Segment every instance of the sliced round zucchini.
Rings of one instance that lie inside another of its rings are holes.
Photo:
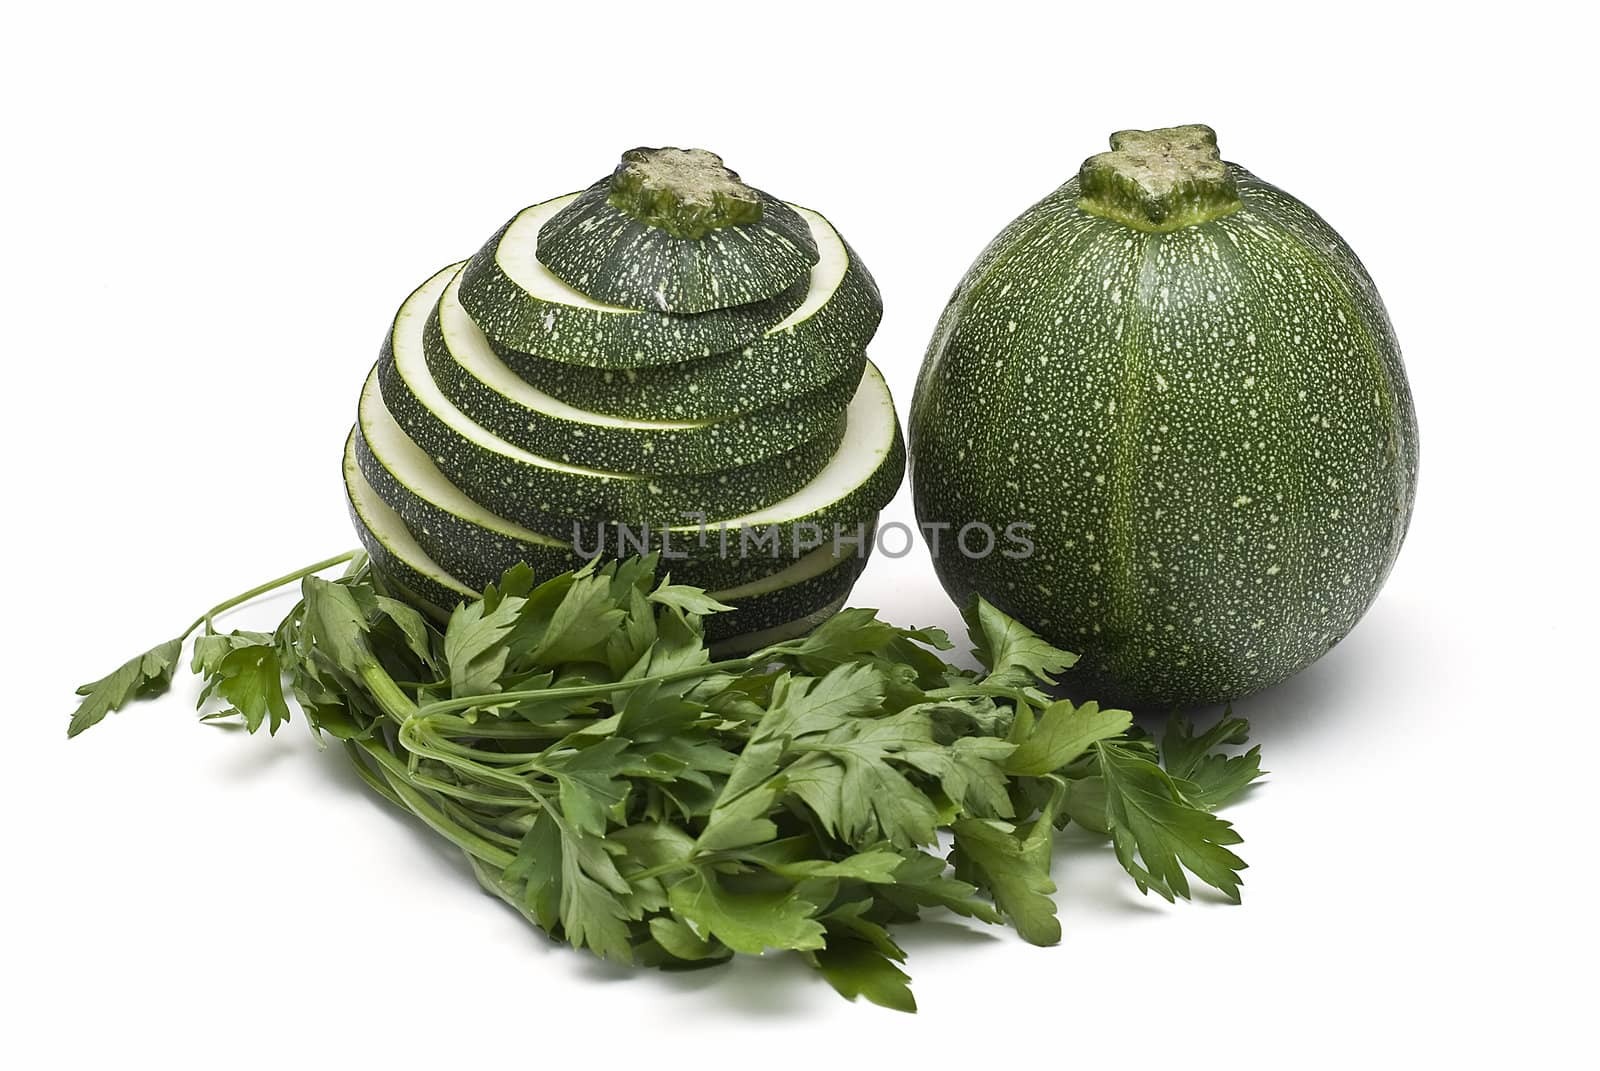
[[[715,421],[668,421],[625,418],[584,410],[539,390],[503,363],[459,302],[459,273],[448,284],[425,324],[424,345],[428,369],[441,392],[456,406],[503,440],[546,458],[613,471],[644,473],[698,473],[749,465],[787,451],[836,425],[856,386],[842,379],[766,408]]]
[[[359,459],[358,428],[347,438],[343,469],[347,500],[359,538],[381,576],[417,607],[436,616],[445,616],[451,606],[478,597],[479,591],[441,566],[416,541],[401,515],[387,504],[366,477]],[[708,639],[765,628],[815,611],[818,606],[844,598],[865,566],[866,554],[834,559],[831,547],[821,547],[760,581],[711,593],[713,597],[736,609],[706,617]],[[482,587],[499,579],[498,574],[482,578]]]
[[[547,269],[583,294],[611,305],[679,314],[698,313],[770,299],[806,277],[818,254],[808,227],[788,205],[743,183],[716,155],[702,150],[630,149],[612,175],[597,182],[548,219],[537,235],[536,256]]]
[[[847,410],[845,434],[832,458],[813,480],[789,496],[762,507],[704,525],[679,525],[666,532],[675,545],[698,536],[708,527],[716,531],[711,541],[727,540],[731,545],[760,547],[775,542],[780,546],[805,545],[808,535],[820,532],[825,539],[831,539],[836,529],[843,529],[840,539],[846,541],[859,537],[859,529],[894,497],[904,475],[906,460],[905,447],[890,391],[877,367],[869,361],[858,389]]]
[[[805,278],[770,299],[706,312],[680,315],[653,310],[632,309],[597,301],[568,285],[539,261],[535,253],[538,235],[546,222],[580,195],[570,194],[526,208],[493,235],[464,268],[460,300],[484,333],[498,344],[551,359],[602,367],[643,367],[701,357],[738,348],[780,322],[804,302],[808,288]]]
[[[733,515],[794,494],[826,467],[843,437],[845,420],[842,416],[833,428],[785,453],[752,464],[715,473],[643,475],[574,466],[530,453],[503,440],[463,414],[437,387],[428,370],[422,337],[428,314],[452,276],[447,267],[414,291],[401,307],[362,398],[362,407],[384,404],[410,438],[427,451],[451,482],[486,507],[539,532],[560,537],[570,533],[574,522],[671,522],[687,516]]]
[[[383,501],[394,510],[425,553],[470,588],[480,589],[520,562],[529,563],[540,576],[577,568],[584,560],[567,541],[532,531],[481,506],[450,482],[429,456],[407,436],[378,398],[376,404],[363,405],[353,441],[356,458],[364,476]],[[784,569],[790,555],[775,559],[770,554],[726,557],[697,548],[693,537],[668,543],[662,569],[670,569],[680,581],[704,588],[742,587],[765,579]],[[588,552],[628,549],[613,536],[602,546],[599,534],[568,533],[586,538]],[[855,554],[852,544],[841,544],[841,552]],[[862,544],[870,549],[870,538]]]
[[[842,609],[849,596],[848,591],[827,604],[794,620],[769,628],[727,637],[717,641],[712,647],[712,656],[717,659],[743,656],[775,644],[807,635],[822,623]]]
[[[357,535],[375,567],[384,577],[398,586],[422,608],[438,612],[479,594],[457,580],[423,551],[397,512],[388,505],[366,479],[357,460],[355,445],[356,432],[352,430],[345,447],[343,469],[347,503]]]
[[[582,562],[568,541],[542,534],[504,519],[477,504],[440,472],[428,455],[407,436],[378,398],[375,404],[363,404],[353,438],[355,457],[370,486],[399,516],[422,550],[452,575],[478,590],[520,561],[529,564],[541,577],[577,568]]]
[[[738,588],[712,592],[713,597],[735,609],[707,616],[704,620],[705,633],[709,641],[755,632],[783,624],[847,597],[865,567],[870,549],[870,540],[861,553],[835,557],[831,546],[818,547],[781,571],[763,580]]]
[[[583,521],[569,521],[563,530],[541,533],[480,504],[454,484],[398,424],[370,379],[361,406],[357,450],[368,479],[402,516],[427,552],[470,581],[496,577],[520,560],[552,570],[565,558],[567,541],[578,540],[584,554],[662,550],[665,564],[685,581],[707,589],[742,584],[772,572],[776,563],[794,559],[796,551],[823,541],[831,545],[837,524],[841,549],[872,540],[862,532],[898,489],[906,461],[892,404],[880,374],[871,365],[846,415],[846,434],[833,459],[811,483],[781,502],[740,516],[666,528],[632,525],[628,533]]]
[[[523,378],[551,395],[588,410],[639,419],[713,419],[775,405],[844,379],[858,382],[865,349],[881,322],[882,302],[875,281],[852,249],[825,218],[809,209],[796,209],[809,226],[820,257],[811,272],[803,302],[755,341],[706,358],[624,369],[592,367],[555,356],[538,356],[496,343],[501,360]]]

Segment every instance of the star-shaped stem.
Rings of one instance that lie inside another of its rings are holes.
[[[763,218],[759,192],[741,182],[737,173],[725,167],[720,157],[704,149],[638,148],[626,152],[612,176],[609,202],[632,217],[679,238],[698,239],[718,228],[755,222]]]
[[[1138,230],[1165,232],[1210,221],[1238,210],[1240,203],[1235,184],[1226,164],[1220,159],[1214,130],[1199,124],[1167,128],[1119,131],[1110,137],[1112,150],[1089,158],[1080,168],[1080,209],[1115,220]]]

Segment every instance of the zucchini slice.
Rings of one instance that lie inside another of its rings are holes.
[[[823,606],[844,600],[865,568],[870,548],[870,539],[862,545],[862,552],[835,557],[831,546],[821,546],[809,552],[785,568],[757,582],[711,593],[718,601],[733,606],[734,610],[707,616],[704,620],[707,639],[712,641],[774,627],[811,613]]]
[[[844,434],[844,416],[829,430],[789,451],[753,464],[711,473],[635,474],[575,466],[530,453],[501,439],[465,415],[439,390],[428,370],[423,340],[428,313],[452,277],[448,267],[424,283],[403,303],[362,396],[362,409],[384,404],[410,438],[430,454],[452,483],[492,511],[551,536],[570,536],[574,522],[671,522],[687,516],[722,516],[754,509],[796,492],[828,465]]]
[[[448,615],[448,609],[479,594],[473,587],[442,567],[416,541],[401,515],[386,503],[366,477],[359,459],[359,429],[353,429],[346,442],[343,467],[347,501],[359,538],[382,577],[418,607],[440,619]],[[708,640],[766,628],[814,612],[823,605],[843,601],[865,565],[866,554],[834,559],[831,547],[819,547],[778,572],[752,583],[711,594],[736,609],[705,618]],[[550,564],[542,575],[574,566]],[[499,579],[498,574],[482,577],[483,586]]]
[[[714,155],[703,150],[635,149],[625,154],[616,171],[585,190],[544,224],[537,236],[536,256],[545,267],[574,288],[598,301],[625,307],[681,314],[704,312],[769,299],[806,277],[818,254],[808,227],[789,205],[746,185]]]
[[[629,536],[665,553],[664,565],[686,582],[709,589],[743,584],[768,574],[819,538],[831,544],[834,524],[841,526],[840,550],[861,542],[861,530],[895,494],[904,471],[905,455],[888,390],[876,368],[870,366],[847,412],[845,437],[834,457],[810,484],[778,503],[735,517],[644,532],[635,529]],[[546,535],[480,504],[453,483],[399,425],[370,380],[361,406],[356,447],[364,473],[388,504],[398,511],[426,551],[468,582],[493,579],[519,561],[527,561],[539,571],[561,571],[579,559],[567,541],[581,538],[585,554],[640,549],[607,526],[576,521]]]
[[[780,322],[804,302],[808,289],[805,278],[768,300],[682,316],[653,310],[631,309],[598,301],[569,286],[540,262],[535,253],[538,236],[545,223],[580,195],[570,194],[526,208],[493,235],[464,268],[460,301],[485,334],[500,345],[553,359],[601,367],[637,367],[674,362],[739,348]]]
[[[666,421],[618,417],[584,410],[541,391],[503,363],[459,302],[460,273],[448,283],[425,324],[424,343],[428,369],[442,393],[461,410],[504,440],[536,454],[570,464],[637,473],[707,472],[751,464],[787,451],[834,426],[857,385],[843,378],[761,410],[714,421]]]
[[[806,635],[842,608],[849,597],[847,592],[831,602],[801,617],[773,627],[723,638],[716,642],[712,649],[712,656],[717,659],[743,656],[771,645]]]
[[[773,542],[782,547],[805,545],[817,530],[830,540],[836,528],[845,529],[839,537],[846,542],[859,538],[867,520],[874,517],[895,496],[907,466],[905,447],[890,391],[879,370],[869,361],[858,389],[847,410],[845,434],[832,458],[811,482],[785,498],[744,513],[709,523],[705,538],[720,549],[724,539],[732,546],[763,546]],[[667,536],[675,546],[702,535],[704,528],[698,525],[679,525],[667,530]]]
[[[875,281],[854,251],[821,214],[802,208],[796,210],[809,226],[820,257],[810,274],[804,300],[791,313],[748,344],[704,358],[625,369],[589,367],[555,355],[541,356],[519,351],[515,346],[494,345],[503,362],[521,377],[551,395],[588,410],[632,418],[689,420],[712,419],[772,406],[844,379],[858,383],[866,347],[881,322],[882,301]]]
[[[397,513],[422,550],[451,575],[479,590],[518,562],[527,562],[541,577],[577,568],[583,562],[567,541],[536,532],[502,518],[479,505],[446,478],[425,451],[414,443],[382,404],[363,405],[353,437],[353,448],[360,470],[381,499]]]
[[[398,514],[383,500],[364,475],[357,459],[355,445],[356,433],[353,429],[346,442],[343,464],[344,482],[348,508],[359,539],[376,569],[413,599],[421,600],[419,608],[440,612],[477,595],[436,563],[420,547]]]
[[[541,576],[578,568],[584,560],[567,541],[532,531],[479,505],[448,480],[427,455],[406,434],[382,404],[364,406],[352,442],[359,469],[382,500],[396,512],[421,549],[451,575],[472,589],[480,590],[518,562],[526,562]],[[683,539],[668,546],[673,555],[662,562],[680,581],[711,590],[728,586],[743,590],[772,576],[787,560],[758,555],[723,558],[702,553],[696,557],[693,539]],[[614,553],[618,543],[607,544]],[[598,536],[585,537],[596,543]]]

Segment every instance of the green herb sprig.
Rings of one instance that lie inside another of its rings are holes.
[[[442,628],[390,590],[359,551],[316,563],[212,608],[187,630],[85,687],[68,731],[74,736],[132,699],[168,689],[185,639],[197,630],[191,667],[202,679],[201,702],[227,705],[203,717],[275,732],[298,704],[316,736],[339,741],[367,785],[465,852],[481,884],[549,934],[608,959],[668,968],[699,967],[774,949],[798,952],[843,995],[910,1012],[916,1007],[891,929],[937,907],[990,923],[1008,922],[1036,945],[1060,940],[1050,869],[1054,832],[1072,822],[1105,835],[1140,889],[1171,899],[1190,896],[1189,875],[1239,900],[1239,835],[1213,812],[1261,776],[1258,750],[1224,752],[1246,741],[1246,722],[1227,716],[1202,734],[1176,716],[1159,746],[1134,726],[1129,712],[1053,699],[1042,690],[1076,660],[980,599],[965,615],[982,672],[963,671],[938,656],[952,645],[941,630],[893,627],[866,609],[845,609],[808,634],[737,655],[707,647],[700,618],[727,609],[698,589],[658,579],[653,556],[593,565],[540,582],[523,566],[454,611]],[[274,632],[216,632],[213,617],[258,594],[299,580],[302,597]],[[326,581],[315,574],[344,562],[346,575]]]

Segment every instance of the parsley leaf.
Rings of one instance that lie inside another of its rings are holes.
[[[497,690],[511,652],[504,642],[519,621],[526,599],[508,596],[493,604],[487,599],[458,605],[451,615],[444,637],[444,659],[450,670],[451,695],[479,695]]]
[[[986,680],[992,684],[1031,686],[1039,682],[1055,683],[1053,675],[1075,664],[1078,656],[1054,647],[1030,629],[1002,612],[982,597],[977,597],[963,612],[976,658],[989,670]]]
[[[1246,864],[1225,846],[1242,842],[1230,824],[1185,799],[1170,776],[1155,763],[1123,745],[1103,741],[1095,745],[1099,769],[1106,791],[1106,817],[1117,857],[1142,892],[1152,890],[1170,901],[1190,894],[1185,868],[1235,902],[1240,900],[1238,871]]]
[[[1228,745],[1242,745],[1248,741],[1248,723],[1227,713],[1205,733],[1195,736],[1188,718],[1175,712],[1169,722],[1160,744],[1162,765],[1175,780],[1181,782],[1185,798],[1207,810],[1214,810],[1238,797],[1247,787],[1264,774],[1260,767],[1260,749],[1257,745],[1244,754],[1231,756],[1215,753],[1215,749]]]
[[[824,927],[815,918],[816,906],[800,897],[794,888],[756,889],[735,892],[725,888],[714,874],[698,871],[669,889],[669,899],[673,910],[694,928],[698,936],[710,935],[735,952],[759,954],[767,949],[813,950],[824,947]]]
[[[368,618],[351,586],[343,583],[323,580],[315,576],[306,576],[303,582],[304,610],[304,626],[309,644],[321,650],[335,664],[353,676],[374,663],[375,659],[367,640],[369,625]]]
[[[507,879],[525,881],[524,901],[527,909],[549,931],[558,928],[574,947],[587,947],[602,957],[628,963],[633,957],[626,922],[630,913],[619,898],[631,890],[617,869],[605,841],[594,835],[564,828],[562,822],[548,811],[541,811],[521,844],[513,867],[506,870]]]
[[[233,632],[226,636],[209,632],[196,640],[194,663],[205,680],[199,699],[201,705],[214,696],[231,703],[231,708],[206,715],[204,720],[215,721],[237,715],[242,718],[248,731],[254,734],[265,722],[271,735],[291,717],[283,690],[282,669],[272,636],[267,634]]]
[[[850,1001],[862,996],[874,1004],[902,1012],[916,1012],[916,1003],[909,987],[910,978],[901,967],[907,957],[883,926],[865,917],[871,901],[859,901],[839,906],[827,916],[827,946],[809,954],[810,959],[834,989]]]
[[[182,639],[172,639],[134,657],[103,678],[79,687],[75,693],[85,697],[72,715],[68,730],[68,737],[75,736],[104,719],[107,713],[117,710],[136,697],[162,694],[168,689],[181,654]]]
[[[674,607],[685,613],[704,615],[718,612],[731,611],[734,607],[724,604],[713,598],[702,589],[690,586],[672,584],[668,576],[648,597],[650,602],[662,605]]]
[[[1076,707],[1069,701],[1063,700],[1052,704],[1040,712],[1032,730],[1007,759],[1006,771],[1015,776],[1043,776],[1063,768],[1082,755],[1096,742],[1121,736],[1132,725],[1132,714],[1123,710],[1101,710],[1093,700]]]
[[[990,892],[998,906],[1026,941],[1039,945],[1052,945],[1060,942],[1061,930],[1052,897],[1056,887],[1050,875],[1052,848],[1051,838],[1053,810],[1060,797],[1059,792],[1038,820],[1019,826],[995,820],[967,819],[954,823],[954,846],[951,857],[957,875]]]

